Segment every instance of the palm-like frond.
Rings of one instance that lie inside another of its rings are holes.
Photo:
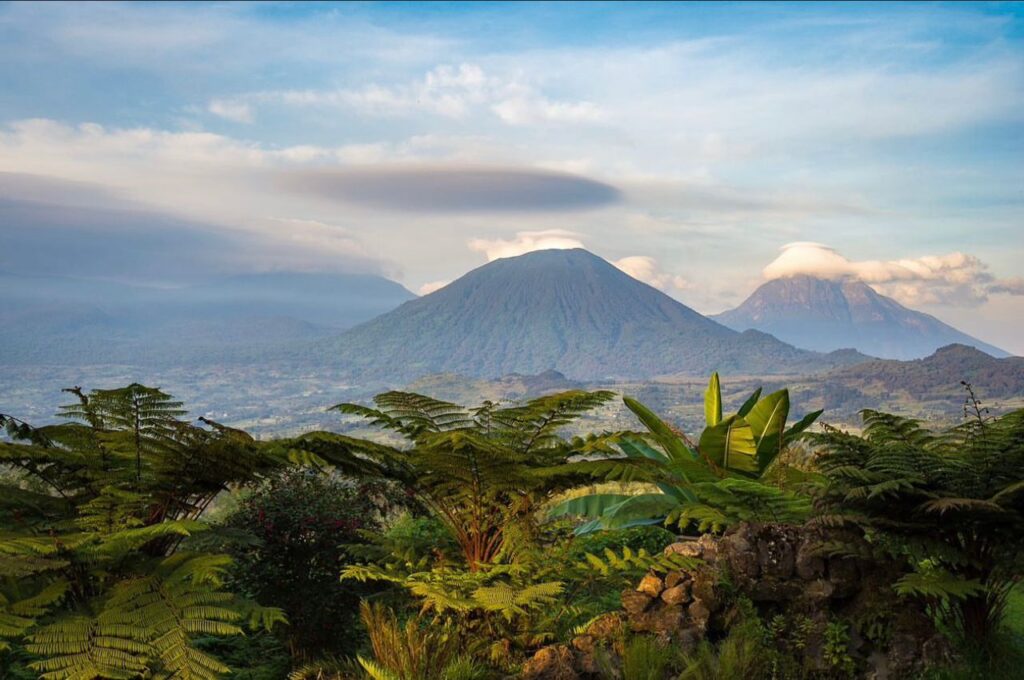
[[[0,463],[22,475],[0,481],[0,517],[16,504],[19,522],[5,522],[0,535],[0,576],[19,587],[0,591],[0,645],[20,641],[35,658],[32,665],[44,678],[215,678],[228,671],[224,665],[192,645],[195,637],[238,634],[242,609],[234,596],[222,590],[222,574],[227,564],[223,556],[178,553],[182,539],[209,528],[197,520],[216,495],[230,486],[251,483],[282,464],[243,432],[208,420],[200,427],[179,419],[184,413],[180,403],[159,390],[135,384],[115,390],[68,390],[77,400],[60,413],[73,421],[37,428],[5,415],[0,421],[13,441],[0,442]],[[18,482],[28,477],[41,492],[23,490]],[[274,611],[258,615],[263,622],[275,621]]]
[[[896,585],[900,593],[945,602],[944,611],[971,637],[984,637],[997,623],[1009,586],[1017,577],[1017,566],[1024,552],[1024,496],[1017,491],[1024,488],[1024,411],[1015,411],[993,420],[978,419],[947,431],[932,431],[914,419],[869,410],[862,412],[865,424],[862,437],[830,429],[812,437],[823,450],[817,461],[824,477],[817,502],[826,516],[840,516],[877,536],[876,543],[887,548],[891,556],[906,560],[911,573]]]
[[[606,456],[617,434],[570,438],[564,428],[613,397],[610,392],[568,391],[501,408],[489,401],[473,410],[415,393],[387,392],[374,398],[376,409],[358,404],[340,404],[332,408],[344,414],[358,416],[383,429],[399,433],[409,442],[406,448],[391,447],[373,441],[324,432],[313,433],[269,445],[274,455],[317,465],[332,465],[344,472],[374,475],[399,481],[452,531],[468,563],[474,566],[491,561],[505,549],[506,528],[515,525],[533,522],[531,510],[555,491],[594,477],[597,473],[586,466],[572,467],[573,458],[583,455]]]

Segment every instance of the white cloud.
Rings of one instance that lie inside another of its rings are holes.
[[[648,256],[628,256],[612,262],[612,264],[627,274],[665,292],[669,292],[673,290],[686,290],[692,286],[684,277],[663,271],[655,258]]]
[[[304,107],[333,106],[353,109],[367,115],[384,116],[412,116],[426,113],[458,120],[465,119],[474,114],[489,112],[508,124],[517,126],[546,121],[564,123],[596,122],[603,118],[602,110],[593,102],[554,100],[542,94],[521,76],[499,77],[488,74],[477,64],[463,63],[458,65],[439,64],[417,81],[394,84],[373,83],[362,87],[327,90],[290,90],[256,93],[250,96],[253,101],[272,102]]]
[[[220,99],[213,99],[208,106],[208,111],[215,115],[230,121],[242,123],[252,123],[254,120],[254,114],[251,106],[244,102]]]
[[[422,284],[418,289],[419,295],[424,296],[434,292],[446,286],[451,283],[451,280],[439,280]]]
[[[972,306],[983,304],[992,293],[1024,294],[1024,283],[1019,279],[997,280],[988,270],[988,265],[975,256],[961,252],[884,261],[878,260],[852,261],[826,245],[810,242],[794,242],[782,247],[782,253],[762,271],[767,279],[783,278],[803,274],[832,280],[853,279],[862,281],[908,305],[926,304]]]
[[[501,258],[512,257],[539,250],[584,248],[584,243],[578,239],[579,234],[569,231],[557,229],[536,231],[524,231],[516,233],[515,237],[511,239],[483,239],[477,238],[469,241],[468,245],[471,250],[482,253],[491,261]]]

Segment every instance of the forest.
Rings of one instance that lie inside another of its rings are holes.
[[[859,429],[834,428],[821,410],[791,419],[789,390],[754,391],[733,414],[725,410],[717,372],[704,391],[704,427],[688,434],[637,400],[608,391],[568,390],[521,401],[463,406],[411,392],[384,392],[368,403],[341,403],[329,409],[339,423],[361,421],[369,435],[314,430],[295,437],[262,439],[203,417],[194,420],[173,396],[140,384],[104,390],[69,389],[57,423],[36,426],[10,413],[0,418],[0,656],[1,678],[331,680],[623,679],[1010,678],[1024,663],[1024,409],[992,416],[966,384],[964,418],[945,430],[902,416],[866,409]],[[594,431],[594,411],[620,399],[635,418],[631,430]]]

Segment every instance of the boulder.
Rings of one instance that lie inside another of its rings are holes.
[[[554,645],[540,649],[523,665],[520,677],[524,680],[579,680],[580,676],[576,669],[576,659],[571,649],[565,645]]]
[[[679,571],[674,571],[667,574],[664,579],[664,584],[666,589],[675,587],[685,581],[689,581],[689,576]]]
[[[676,637],[676,633],[681,630],[687,618],[682,605],[667,605],[653,608],[638,615],[630,617],[630,626],[634,631],[651,633],[669,639]]]
[[[660,597],[662,601],[669,605],[674,605],[683,603],[689,601],[690,597],[690,590],[689,583],[685,581],[666,589],[661,593]]]
[[[627,589],[621,593],[622,608],[632,617],[645,612],[654,600],[650,595],[633,589]]]
[[[641,592],[653,598],[657,598],[665,588],[664,583],[660,577],[653,573],[648,573],[642,579],[637,587],[637,591]]]

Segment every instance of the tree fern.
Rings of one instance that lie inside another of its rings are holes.
[[[68,390],[77,400],[60,412],[71,421],[37,428],[10,416],[0,415],[0,423],[13,441],[0,441],[0,465],[16,474],[0,478],[0,498],[17,499],[18,522],[0,519],[0,576],[15,580],[16,586],[0,588],[0,641],[22,647],[36,657],[31,666],[46,678],[216,678],[228,669],[192,643],[199,636],[237,635],[243,612],[262,625],[280,620],[279,613],[251,607],[223,588],[222,575],[229,562],[222,556],[178,551],[183,539],[208,529],[199,519],[215,496],[230,486],[254,482],[283,463],[244,433],[206,420],[203,428],[181,420],[181,404],[159,390],[135,384],[120,389],[86,392],[77,387]],[[36,495],[22,493],[21,480],[30,480]]]
[[[868,410],[862,412],[865,426],[861,436],[829,428],[812,438],[822,450],[817,462],[824,476],[817,503],[824,517],[862,528],[892,555],[906,561],[909,573],[895,586],[903,595],[945,600],[944,611],[970,637],[978,639],[988,636],[997,626],[1010,588],[1019,578],[1019,564],[1024,555],[1024,495],[1017,492],[1024,487],[1024,411],[1014,411],[996,419],[974,418],[948,431],[932,431],[914,419]]]
[[[460,547],[464,561],[472,571],[515,549],[508,537],[534,532],[535,509],[555,492],[595,476],[597,472],[569,465],[576,456],[600,452],[613,437],[572,438],[564,430],[568,425],[612,398],[609,392],[568,391],[535,399],[519,405],[501,407],[489,402],[472,409],[413,393],[389,392],[374,397],[374,407],[357,404],[340,404],[332,408],[342,413],[365,418],[372,424],[404,436],[407,445],[401,448],[327,432],[316,432],[273,444],[293,460],[303,460],[320,465],[332,465],[343,472],[371,475],[397,480],[451,532]]]

